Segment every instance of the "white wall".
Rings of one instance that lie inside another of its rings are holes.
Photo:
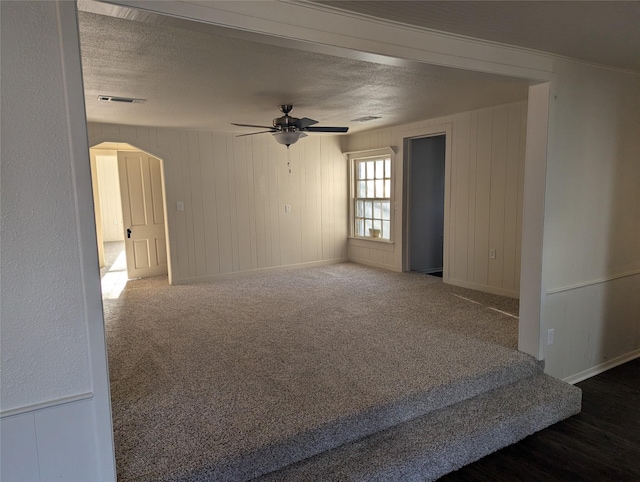
[[[640,354],[640,75],[566,62],[558,62],[556,78],[551,86],[545,205],[542,284],[542,324],[540,344],[545,353],[548,371],[556,376],[576,380]],[[546,347],[546,331],[555,329],[555,344]]]
[[[357,240],[350,241],[349,258],[354,261],[367,263],[399,271],[402,267],[402,172],[403,138],[409,134],[414,135],[422,129],[442,125],[451,125],[450,181],[448,186],[449,208],[448,230],[445,236],[447,258],[444,263],[450,283],[514,297],[519,295],[521,233],[527,103],[523,101],[444,117],[391,128],[375,130],[349,136],[343,143],[347,152],[391,146],[397,146],[395,169],[395,200],[399,205],[394,214],[394,244],[391,248],[380,243]],[[496,259],[489,259],[490,248],[496,249]]]
[[[89,127],[90,145],[104,141],[128,143],[164,160],[172,283],[183,283],[209,280],[238,273],[292,266],[310,266],[346,260],[347,206],[347,172],[337,136],[309,136],[290,147],[291,175],[287,168],[288,155],[286,147],[278,144],[268,135],[236,138],[234,134],[134,127],[91,123]],[[176,202],[184,202],[184,211],[177,211]],[[291,205],[291,213],[285,213],[285,204]]]
[[[8,481],[67,480],[115,480],[109,394],[100,288],[85,121],[75,2],[1,2],[2,91],[1,266],[1,353],[2,375],[0,395],[1,478]]]

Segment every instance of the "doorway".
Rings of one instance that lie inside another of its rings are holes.
[[[129,279],[168,275],[168,262],[166,236],[166,219],[164,195],[164,181],[162,161],[127,144],[104,143],[90,149],[94,195],[94,203],[103,293],[105,298],[117,298]]]
[[[409,271],[415,271],[442,277],[444,262],[445,183],[445,165],[446,135],[427,136],[408,140],[408,200]]]

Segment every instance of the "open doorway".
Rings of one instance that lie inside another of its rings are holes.
[[[445,166],[445,135],[408,139],[408,167],[410,174],[408,178],[408,201],[407,205],[409,221],[408,225],[409,243],[409,270],[415,271],[442,277],[443,271],[444,233]]]
[[[103,297],[112,299],[118,297],[129,279],[168,275],[166,232],[166,220],[162,161],[127,144],[102,143],[90,149],[91,159],[95,217],[101,273]]]

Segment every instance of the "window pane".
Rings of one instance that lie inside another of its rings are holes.
[[[381,219],[382,217],[382,203],[379,201],[377,201],[373,203],[373,218],[376,219]]]
[[[357,179],[366,179],[366,163],[362,162],[358,162],[357,164],[358,170],[357,175]]]
[[[376,179],[380,179],[384,178],[384,160],[377,160],[375,161],[376,165]]]
[[[390,220],[390,202],[388,201],[384,201],[386,202],[382,202],[382,214],[381,218],[384,220]]]
[[[367,188],[366,197],[372,198],[375,197],[375,181],[371,180],[367,180],[369,181],[366,181],[367,185]]]
[[[367,161],[367,179],[373,179],[375,178],[375,174],[374,169],[375,168],[374,161]]]
[[[381,198],[385,197],[384,192],[384,181],[380,179],[375,181],[376,187],[376,193],[375,197],[380,198]]]
[[[391,160],[384,158],[371,158],[366,160],[356,160],[354,166],[355,179],[353,179],[355,191],[353,228],[355,236],[373,237],[373,230],[379,230],[379,237],[389,241],[391,237],[391,228],[390,224],[391,216]]]
[[[390,221],[383,221],[382,224],[381,237],[385,239],[390,239]]]

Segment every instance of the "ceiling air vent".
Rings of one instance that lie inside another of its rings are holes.
[[[360,123],[376,120],[382,118],[379,116],[366,116],[351,120],[351,122],[362,122]]]
[[[102,102],[107,102],[126,103],[130,104],[137,103],[142,103],[146,102],[146,99],[131,98],[114,96],[103,95],[98,96],[98,100]]]

